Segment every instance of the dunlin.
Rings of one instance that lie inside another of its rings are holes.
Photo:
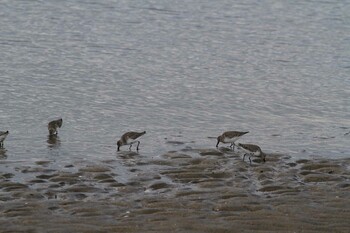
[[[58,134],[58,128],[61,128],[63,122],[61,117],[60,119],[55,120],[48,123],[48,128],[50,136],[51,135]]]
[[[264,162],[266,161],[266,154],[263,152],[262,151],[260,147],[256,145],[252,144],[241,144],[239,143],[238,145],[245,153],[243,157],[243,162],[244,160],[246,155],[250,156],[249,157],[250,165],[251,163],[251,156],[257,157],[261,157]]]
[[[0,131],[0,148],[3,148],[3,142],[9,133],[9,131],[4,132],[6,131]]]
[[[248,132],[230,131],[226,131],[228,132],[225,132],[221,135],[217,137],[217,142],[216,147],[218,147],[219,143],[231,143],[230,148],[231,146],[234,150],[235,142],[235,141],[245,134],[250,133]]]
[[[137,150],[139,149],[140,141],[136,140],[137,139],[141,136],[145,134],[147,132],[145,131],[141,132],[128,132],[122,135],[120,139],[117,143],[117,150],[119,151],[121,146],[126,145],[130,145],[129,150],[131,149],[132,145],[133,144],[137,142]]]

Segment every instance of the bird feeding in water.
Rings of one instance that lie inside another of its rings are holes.
[[[238,145],[245,153],[243,157],[243,162],[244,160],[246,155],[250,156],[248,157],[251,165],[251,156],[257,157],[261,157],[264,163],[265,161],[266,163],[266,155],[261,149],[259,146],[252,144],[241,144],[239,143]]]
[[[58,132],[58,128],[61,128],[62,126],[63,121],[61,117],[60,119],[54,120],[48,123],[48,127],[49,135],[53,135],[56,134],[57,136]]]
[[[8,136],[9,132],[10,131],[0,131],[0,148],[3,148],[3,143],[6,137]]]
[[[248,132],[231,131],[226,131],[228,132],[225,132],[221,135],[217,137],[217,142],[216,147],[218,147],[219,143],[231,143],[230,148],[231,146],[234,151],[235,141],[237,140],[242,136],[250,132],[246,131]]]
[[[139,149],[140,141],[136,140],[140,137],[146,133],[146,131],[142,131],[144,132],[128,132],[122,135],[120,139],[120,140],[117,141],[117,151],[119,151],[121,146],[126,145],[130,145],[129,150],[131,150],[132,144],[137,143],[137,152]]]

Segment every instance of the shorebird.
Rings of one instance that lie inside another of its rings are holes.
[[[9,131],[4,132],[6,131],[0,131],[0,148],[3,148],[3,142],[9,133]]]
[[[58,134],[58,128],[61,128],[63,122],[61,117],[60,119],[55,120],[48,123],[49,136],[50,135]]]
[[[244,160],[246,155],[250,156],[249,157],[250,165],[251,163],[251,156],[257,157],[261,157],[264,163],[265,161],[266,163],[266,154],[263,152],[262,151],[260,147],[256,145],[252,144],[241,144],[239,143],[238,145],[245,153],[243,157],[243,162]]]
[[[218,147],[219,143],[231,143],[230,147],[232,147],[234,151],[235,141],[245,134],[250,133],[248,132],[230,131],[226,131],[228,132],[225,132],[221,135],[217,137],[217,142],[216,147]]]
[[[145,134],[147,132],[145,131],[141,132],[128,132],[122,135],[120,139],[120,140],[117,141],[117,151],[119,151],[121,146],[126,145],[130,145],[129,150],[131,150],[132,144],[136,143],[137,141],[137,150],[139,149],[140,141],[136,140],[137,139],[141,136]]]

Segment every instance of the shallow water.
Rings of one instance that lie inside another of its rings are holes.
[[[284,3],[247,1],[243,4],[229,1],[190,1],[186,3],[170,1],[105,1],[101,3],[94,1],[15,1],[5,1],[2,5],[0,28],[0,48],[2,55],[0,59],[2,69],[0,90],[1,100],[0,130],[10,130],[10,135],[5,142],[9,159],[49,158],[54,154],[63,156],[67,159],[87,157],[97,158],[113,154],[116,140],[123,132],[131,130],[146,130],[141,150],[148,155],[161,153],[170,149],[164,138],[194,143],[199,146],[215,145],[215,139],[209,139],[227,130],[247,130],[251,132],[240,141],[259,144],[266,151],[287,153],[297,158],[311,155],[339,157],[348,157],[350,122],[348,77],[350,56],[349,39],[349,5],[345,1],[298,3]],[[46,124],[50,120],[60,116],[64,122],[60,135],[60,145],[54,153],[48,148]]]
[[[2,101],[0,129],[8,129],[11,133],[6,142],[9,158],[17,159],[52,156],[46,142],[46,124],[50,120],[60,116],[65,120],[60,135],[61,145],[57,154],[80,158],[88,156],[97,157],[113,154],[115,142],[122,133],[129,130],[146,130],[148,135],[144,137],[143,150],[148,154],[156,154],[168,149],[164,139],[192,142],[199,146],[215,145],[215,139],[207,139],[228,130],[247,130],[251,132],[241,141],[259,144],[267,151],[288,153],[298,158],[311,155],[339,157],[347,157],[350,150],[348,144],[350,127],[348,78],[350,56],[349,39],[349,18],[346,14],[350,6],[344,1],[316,3],[284,3],[248,1],[244,3],[191,1],[184,5],[180,2],[108,1],[101,3],[93,1],[66,2],[46,1],[6,1],[2,6],[0,39],[2,68],[0,93]]]
[[[32,188],[46,199],[51,195],[44,192],[40,180],[52,179],[47,185],[62,185],[58,198],[96,201],[113,199],[113,195],[131,195],[136,188],[135,200],[142,200],[146,186],[147,196],[156,197],[151,187],[195,191],[202,188],[190,183],[211,176],[206,173],[186,176],[187,171],[178,177],[166,169],[173,166],[170,151],[179,151],[179,166],[202,155],[187,151],[215,149],[216,137],[224,131],[231,130],[250,131],[239,142],[259,144],[269,155],[277,153],[290,156],[290,163],[301,159],[348,158],[350,151],[350,93],[349,64],[350,4],[345,1],[299,2],[284,3],[272,1],[264,2],[253,0],[242,3],[227,1],[121,1],[106,0],[102,2],[90,0],[76,1],[16,1],[4,0],[0,8],[0,70],[0,130],[9,130],[10,134],[5,141],[5,149],[0,150],[0,166],[5,182],[18,182]],[[91,178],[84,169],[90,166],[108,167],[107,175],[95,179],[111,179],[106,184],[118,187],[115,193],[98,182],[85,190],[66,190],[66,183],[85,185]],[[123,132],[130,131],[148,131],[142,138],[139,153],[130,153],[125,146],[120,153],[116,153],[116,142]],[[214,166],[211,159],[201,168],[216,171],[226,171],[238,165],[226,159],[226,151]],[[59,117],[64,119],[57,138],[48,138],[47,122]],[[224,175],[213,186],[223,187],[234,182]],[[254,195],[258,188],[253,184],[246,195]],[[13,198],[29,198],[6,193],[1,197],[4,202],[9,194]],[[59,178],[36,178],[43,174]],[[68,179],[57,172],[68,172]],[[218,198],[216,191],[210,198]],[[118,184],[127,187],[123,191]],[[201,208],[194,202],[195,208]]]

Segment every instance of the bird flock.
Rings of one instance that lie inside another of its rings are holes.
[[[242,136],[250,132],[244,132],[234,131],[228,131],[217,137],[217,142],[216,146],[218,149],[219,143],[225,144],[230,143],[230,147],[234,151],[235,147],[237,147],[244,152],[243,161],[247,155],[251,165],[251,157],[260,157],[264,163],[266,160],[266,154],[262,151],[260,147],[254,144],[243,144],[239,143],[236,145],[235,142]],[[125,132],[117,142],[117,151],[120,151],[120,147],[125,145],[129,145],[129,150],[131,150],[132,145],[137,143],[136,149],[138,152],[140,143],[139,139],[142,135],[146,134],[146,131],[141,132]],[[50,137],[58,134],[58,128],[62,127],[63,122],[62,118],[48,122],[48,129]],[[10,131],[0,131],[0,148],[4,148],[4,141],[8,135]]]

